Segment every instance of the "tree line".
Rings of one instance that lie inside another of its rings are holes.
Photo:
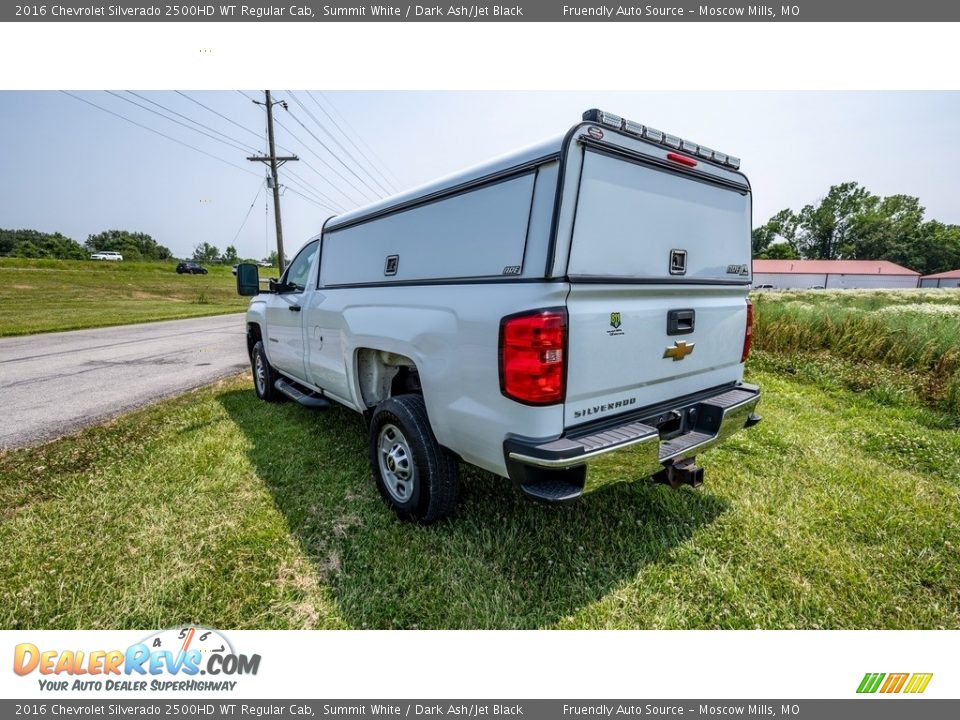
[[[925,210],[918,198],[907,195],[878,196],[853,181],[832,186],[826,196],[796,212],[790,209],[782,210],[752,232],[753,257],[758,258],[781,259],[846,259],[887,260],[916,271],[924,275],[960,268],[960,225],[951,225],[935,220],[924,220]]]
[[[121,253],[126,260],[169,260],[175,258],[170,249],[160,244],[147,233],[118,230],[108,230],[95,234],[91,234],[82,245],[73,239],[60,233],[45,233],[28,229],[0,229],[0,255],[29,258],[84,259],[97,252],[112,251]]]
[[[0,229],[0,256],[31,258],[72,259],[82,260],[97,252],[111,251],[120,253],[125,260],[156,261],[177,260],[171,250],[146,233],[121,230],[109,230],[90,235],[82,245],[73,239],[60,233],[45,233],[28,229]],[[195,249],[191,259],[208,264],[234,264],[240,260],[235,247],[230,244],[222,254],[216,246],[202,242]]]

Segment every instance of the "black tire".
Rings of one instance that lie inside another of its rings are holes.
[[[262,341],[257,341],[251,353],[251,362],[255,392],[260,399],[269,402],[279,402],[283,396],[276,388],[274,384],[278,376],[268,361]]]
[[[374,479],[383,498],[400,519],[429,525],[452,515],[455,511],[459,493],[457,458],[448,450],[439,445],[430,426],[423,398],[418,395],[400,395],[386,400],[377,407],[371,419],[369,433],[369,456]]]
[[[207,269],[203,269],[201,272],[201,274],[205,275],[208,274],[208,270]]]

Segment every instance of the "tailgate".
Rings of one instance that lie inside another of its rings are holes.
[[[746,317],[746,303],[742,290],[726,288],[670,290],[646,286],[587,284],[572,286],[568,300],[569,331],[568,372],[564,425],[568,427],[671,400],[739,380],[742,374],[740,359],[743,347]],[[669,335],[666,321],[671,311],[678,311],[681,318],[692,316],[693,331]]]
[[[751,259],[749,190],[745,183],[739,187],[727,178],[722,182],[681,170],[585,148],[568,267],[571,286],[567,304],[569,323],[565,424],[570,427],[738,381],[742,376],[741,358],[745,334]]]

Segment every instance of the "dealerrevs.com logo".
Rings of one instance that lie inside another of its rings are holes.
[[[933,673],[871,673],[867,672],[864,676],[856,690],[857,694],[871,694],[875,693],[888,694],[919,694],[924,692],[933,677]]]
[[[261,659],[259,654],[238,654],[225,636],[217,631],[200,627],[182,627],[159,632],[122,650],[45,649],[31,643],[19,643],[14,650],[14,672],[21,677],[36,675],[41,691],[105,691],[128,692],[157,691],[233,691],[238,681],[232,678],[257,674]]]

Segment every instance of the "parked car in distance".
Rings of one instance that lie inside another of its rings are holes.
[[[234,276],[238,275],[237,274],[237,272],[238,264],[234,264],[232,267],[231,271]]]
[[[190,261],[183,261],[178,264],[175,271],[179,274],[207,274],[208,270],[197,263]]]
[[[809,289],[814,290],[821,290],[825,289],[825,285],[814,285],[809,288]]]
[[[471,464],[514,482],[527,497],[546,503],[569,502],[614,483],[652,478],[673,487],[701,485],[704,472],[694,458],[758,421],[759,387],[742,382],[752,337],[751,188],[737,158],[595,109],[565,135],[414,190],[328,219],[268,289],[261,290],[256,264],[238,265],[237,292],[251,298],[245,321],[256,396],[269,403],[286,398],[319,410],[335,402],[362,414],[367,426],[371,475],[387,505],[402,519],[428,524],[452,514],[458,500],[458,464]],[[325,474],[308,458],[302,482],[318,482]]]
[[[92,254],[90,257],[91,260],[118,261],[123,261],[123,256],[119,252],[107,251],[103,251]]]
[[[755,285],[753,289],[758,290],[773,290],[774,286],[771,284],[758,284],[760,285]]]

